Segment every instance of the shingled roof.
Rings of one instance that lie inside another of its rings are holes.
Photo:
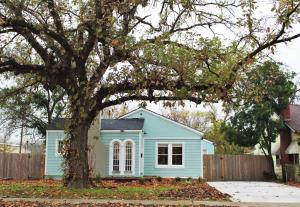
[[[54,119],[47,127],[47,130],[64,130],[66,126],[65,127],[66,122],[67,122],[65,118],[58,118]]]
[[[300,132],[300,105],[292,104],[289,106],[290,112],[290,120],[286,120],[285,122],[288,127],[297,132]]]
[[[133,118],[131,119],[101,119],[101,130],[142,130],[143,128],[144,123],[144,119]],[[47,126],[47,130],[64,130],[68,121],[65,120],[67,119],[61,118],[57,118],[52,121],[52,123]]]
[[[144,119],[132,118],[134,119],[102,119],[101,122],[101,130],[142,130],[144,125]]]

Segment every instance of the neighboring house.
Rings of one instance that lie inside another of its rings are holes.
[[[300,164],[299,160],[300,148],[300,105],[290,104],[287,108],[283,113],[284,120],[286,127],[281,131],[280,136],[280,143],[275,146],[272,151],[276,156],[276,163],[278,167],[282,165],[287,166],[286,174],[293,174],[292,177],[298,181],[300,181]],[[289,177],[289,175],[283,175]],[[288,167],[291,169],[289,171]]]
[[[182,124],[169,119],[152,111],[143,108],[139,108],[117,119],[109,119],[95,120],[89,132],[89,144],[92,149],[89,155],[89,160],[94,176],[100,173],[102,177],[116,176],[114,177],[127,176],[134,176],[132,177],[145,176],[178,177],[191,177],[195,178],[203,176],[203,163],[202,165],[203,154],[214,154],[214,147],[213,143],[203,138],[203,133]],[[55,123],[49,126],[47,130],[46,143],[46,158],[45,175],[59,178],[62,174],[62,170],[61,166],[62,158],[60,154],[61,141],[65,136],[64,131],[65,119],[58,119]]]
[[[280,135],[280,153],[285,161],[285,163],[294,164],[300,164],[299,160],[300,148],[300,105],[291,104],[283,113],[285,124],[287,127],[284,129]]]
[[[19,153],[20,147],[19,145],[6,143],[0,143],[0,152],[13,153]],[[32,152],[27,148],[29,147],[22,147],[21,152],[22,153],[28,153]]]

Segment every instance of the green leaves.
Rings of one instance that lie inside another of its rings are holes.
[[[294,73],[286,72],[278,62],[267,61],[260,65],[257,65],[244,74],[241,79],[236,88],[236,99],[228,105],[235,113],[231,120],[230,127],[225,130],[229,135],[230,141],[242,146],[252,147],[259,143],[263,149],[270,150],[271,143],[274,142],[279,133],[280,129],[284,127],[281,115],[282,112],[292,100],[296,91],[295,85],[293,84],[292,79],[294,77]]]

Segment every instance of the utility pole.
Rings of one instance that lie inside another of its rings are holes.
[[[20,155],[22,151],[23,137],[23,130],[24,126],[23,123],[23,119],[22,117],[21,130],[21,135],[20,142],[19,151]]]

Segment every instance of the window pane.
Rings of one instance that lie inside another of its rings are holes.
[[[118,144],[117,142],[113,144],[113,171],[115,172],[119,172],[119,157],[120,147],[119,142]]]
[[[158,155],[158,165],[168,165],[168,155]]]
[[[58,143],[58,152],[60,155],[63,151],[63,141],[59,140]]]
[[[172,152],[174,154],[180,154],[181,156],[182,152],[182,145],[173,145]]]
[[[159,144],[158,147],[158,154],[168,154],[168,145],[166,144]]]
[[[125,166],[125,171],[127,172],[131,172],[132,170],[132,144],[131,142],[127,142],[126,145],[125,149],[126,153]]]
[[[182,165],[182,155],[172,155],[172,165]]]

